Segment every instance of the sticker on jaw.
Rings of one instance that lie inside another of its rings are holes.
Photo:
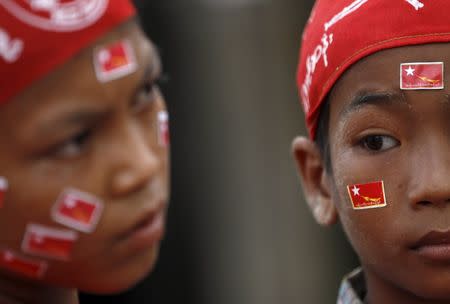
[[[166,147],[170,145],[170,141],[169,120],[169,115],[167,111],[161,111],[157,113],[158,135],[158,142],[162,147]]]
[[[402,63],[400,66],[400,88],[403,90],[429,90],[444,89],[444,62],[413,62],[411,63]]]
[[[22,242],[22,250],[27,254],[56,260],[69,261],[74,243],[78,239],[78,235],[75,231],[63,229],[52,228],[37,224],[28,224],[26,230],[24,238]]]
[[[0,268],[16,274],[24,276],[33,279],[40,279],[44,276],[46,272],[48,267],[48,263],[40,260],[27,258],[12,251],[8,249],[0,249]]]
[[[98,48],[94,50],[94,66],[97,78],[101,82],[109,82],[124,77],[133,73],[137,70],[138,65],[136,59],[131,43],[127,40],[123,40]]]
[[[379,208],[384,207],[387,205],[385,196],[384,185],[383,181],[379,181],[362,184],[352,184],[347,186],[349,197],[352,203],[353,209],[358,210],[362,209]]]
[[[3,207],[4,201],[5,196],[8,189],[9,188],[9,184],[6,178],[0,176],[0,208]]]
[[[93,195],[69,188],[63,191],[52,208],[51,213],[52,219],[56,222],[68,227],[82,232],[89,233],[94,231],[100,219],[103,209],[103,202]]]

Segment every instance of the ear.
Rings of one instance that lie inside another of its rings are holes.
[[[306,200],[310,208],[317,223],[323,226],[329,226],[336,223],[338,215],[333,199],[332,192],[332,180],[327,172],[319,150],[316,144],[308,138],[304,137],[298,137],[293,140],[292,147],[293,156],[297,166],[297,170],[300,177],[303,190]]]

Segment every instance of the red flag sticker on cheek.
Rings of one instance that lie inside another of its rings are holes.
[[[383,181],[378,181],[365,184],[356,184],[347,186],[348,193],[354,209],[361,209],[378,208],[386,206],[385,194]]]
[[[169,146],[170,142],[169,121],[169,116],[167,111],[161,111],[157,113],[158,127],[158,141],[161,146],[165,147]]]
[[[444,89],[444,76],[443,72],[444,62],[431,62],[427,63],[423,62],[417,62],[415,63],[402,63],[400,66],[400,86],[402,90],[421,90],[440,89]]]
[[[5,196],[9,186],[8,182],[4,177],[0,177],[0,208],[3,207],[4,201]]]
[[[129,75],[137,70],[137,64],[135,55],[131,44],[128,40],[123,40],[104,47],[96,49],[94,53],[94,66],[98,80],[102,82],[107,82]]]
[[[72,189],[68,189],[62,193],[55,204],[52,209],[52,217],[56,222],[79,231],[86,232],[90,232],[94,231],[103,210],[103,203],[97,198],[89,194]]]
[[[0,268],[4,269],[17,274],[20,274],[33,279],[38,279],[42,278],[45,273],[47,269],[48,264],[44,261],[34,260],[22,257],[16,254],[9,250],[0,250]]]
[[[69,260],[74,242],[79,238],[76,232],[69,230],[64,230],[51,228],[35,224],[28,224],[22,244],[22,249],[25,253],[38,256],[66,261]]]

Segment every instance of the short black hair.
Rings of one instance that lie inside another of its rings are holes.
[[[327,173],[332,173],[330,148],[329,139],[329,129],[330,109],[329,98],[327,97],[321,107],[318,119],[317,126],[315,141],[318,147],[322,157]]]

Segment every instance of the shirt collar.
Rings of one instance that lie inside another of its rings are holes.
[[[349,274],[345,276],[341,284],[339,291],[338,297],[337,304],[364,304],[364,299],[366,292],[366,285],[363,272],[361,268],[357,268]]]

